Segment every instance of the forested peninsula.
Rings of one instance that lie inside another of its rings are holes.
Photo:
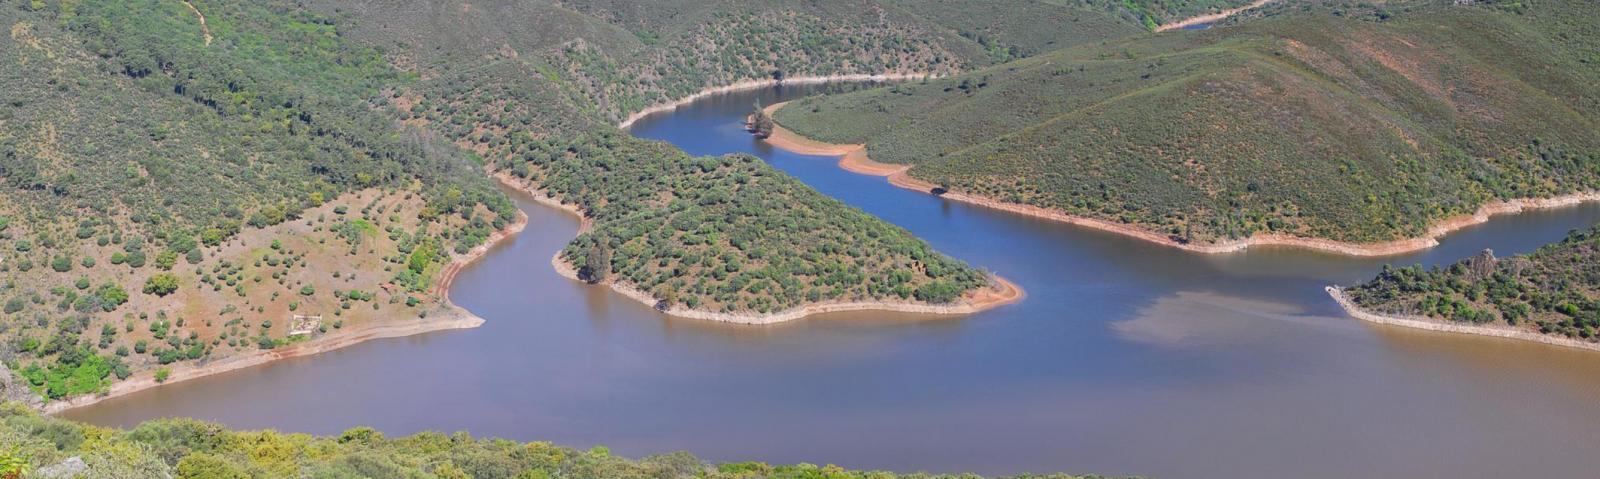
[[[1600,294],[1600,230],[1600,225],[1587,230],[1571,232],[1564,240],[1540,248],[1530,254],[1498,259],[1490,250],[1442,268],[1387,267],[1372,281],[1349,287],[1328,290],[1356,317],[1371,321],[1420,328],[1522,339],[1600,351]]]

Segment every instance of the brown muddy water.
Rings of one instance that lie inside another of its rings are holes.
[[[963,318],[873,313],[830,314],[763,328],[670,318],[601,288],[579,285],[555,275],[548,260],[577,230],[575,218],[523,200],[531,225],[455,280],[452,299],[488,321],[482,328],[363,343],[341,350],[145,391],[63,414],[73,419],[123,426],[159,416],[193,416],[234,426],[327,434],[366,424],[394,435],[436,429],[586,447],[599,443],[629,457],[684,449],[714,461],[812,462],[903,471],[1006,473],[1056,471],[1183,478],[1260,477],[1591,477],[1600,467],[1600,354],[1518,342],[1369,325],[1345,316],[1321,287],[1369,279],[1384,264],[1444,264],[1491,247],[1500,255],[1525,252],[1600,220],[1600,205],[1508,216],[1450,235],[1434,250],[1394,258],[1354,259],[1271,247],[1225,255],[1190,254],[1101,232],[948,202],[837,169],[830,158],[795,155],[767,148],[740,130],[742,117],[758,97],[765,103],[811,93],[813,88],[785,88],[718,97],[638,122],[632,133],[671,142],[695,154],[753,153],[828,194],[910,230],[944,252],[1002,274],[1029,291],[1022,303]]]

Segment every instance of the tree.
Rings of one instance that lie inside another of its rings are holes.
[[[110,311],[127,302],[129,298],[129,294],[118,284],[109,282],[102,285],[95,294],[100,297],[106,310]]]
[[[437,253],[437,250],[431,239],[424,241],[413,250],[408,260],[408,269],[417,274],[422,274]]]
[[[144,285],[143,292],[147,294],[154,294],[158,296],[164,296],[178,289],[178,278],[173,273],[160,273],[150,277]]]
[[[156,266],[160,269],[165,270],[171,270],[175,264],[177,259],[177,252],[170,250],[166,250],[158,254],[155,261]]]
[[[143,251],[133,251],[126,256],[126,264],[131,267],[136,268],[144,267],[147,258]]]
[[[939,304],[949,303],[955,301],[963,290],[951,282],[942,281],[933,281],[917,288],[914,294],[917,299],[924,302]]]
[[[775,130],[776,124],[763,108],[759,102],[755,102],[754,111],[749,118],[748,130],[758,138],[765,139],[770,137]]]
[[[589,249],[585,255],[584,263],[578,272],[579,278],[590,283],[598,283],[604,280],[610,270],[610,253],[601,241],[597,240]]]
[[[217,246],[223,241],[223,230],[216,228],[209,228],[211,229],[204,230],[201,235],[201,242],[208,246]]]

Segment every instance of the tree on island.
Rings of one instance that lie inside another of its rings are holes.
[[[758,138],[763,139],[769,138],[773,133],[776,126],[775,123],[765,111],[758,99],[754,105],[754,111],[750,116],[748,122],[747,129]]]

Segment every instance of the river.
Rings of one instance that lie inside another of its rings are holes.
[[[694,154],[753,153],[823,192],[914,232],[945,253],[999,273],[1029,291],[1022,303],[963,318],[869,313],[828,314],[760,328],[671,318],[606,290],[563,280],[548,259],[575,234],[578,220],[521,198],[518,205],[530,216],[529,228],[457,277],[452,300],[488,320],[481,328],[369,342],[324,354],[168,385],[62,414],[70,418],[119,427],[162,416],[191,416],[236,426],[323,434],[367,424],[393,435],[437,429],[585,447],[599,443],[629,457],[684,449],[713,461],[809,462],[904,471],[1007,473],[1054,471],[1170,477],[1580,477],[1600,469],[1600,354],[1528,343],[1368,325],[1345,316],[1321,287],[1369,279],[1385,262],[1445,264],[1490,247],[1501,255],[1528,251],[1600,220],[1600,205],[1509,215],[1444,237],[1440,246],[1421,253],[1385,259],[1356,259],[1273,247],[1226,255],[1191,254],[1102,232],[953,203],[838,169],[832,159],[774,151],[742,131],[741,119],[758,97],[767,104],[814,90],[790,87],[716,97],[636,122],[634,135],[669,141]]]

